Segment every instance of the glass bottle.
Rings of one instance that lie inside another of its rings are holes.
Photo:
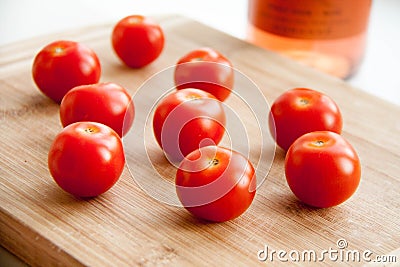
[[[364,56],[368,21],[372,0],[249,0],[248,11],[248,18],[249,22],[247,39],[251,42],[262,47],[279,52],[298,61],[332,75],[345,79],[353,75],[357,70]]]

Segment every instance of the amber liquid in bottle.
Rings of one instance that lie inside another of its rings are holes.
[[[345,79],[353,75],[357,70],[364,56],[368,21],[372,0],[249,0],[248,13],[249,24],[247,37],[250,42],[260,46],[283,54],[305,64],[337,77]]]

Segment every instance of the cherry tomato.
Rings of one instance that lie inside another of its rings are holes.
[[[341,135],[328,131],[317,131],[303,135],[294,142],[287,152],[285,160],[285,171],[288,184],[293,193],[303,202],[311,206],[323,208],[334,206],[342,203],[351,197],[359,185],[361,174],[360,160],[355,150],[349,142],[344,139]]]
[[[132,68],[139,68],[149,64],[159,57],[164,47],[164,34],[162,29],[159,24],[158,24],[151,19],[147,17],[139,15],[131,15],[120,20],[115,26],[112,33],[112,45],[114,50],[120,59],[128,66]]]
[[[64,97],[60,106],[60,117],[63,127],[78,121],[92,121],[102,123],[110,127],[118,133],[121,137],[128,132],[133,122],[135,113],[134,106],[131,98],[126,89],[119,85],[114,83],[100,83],[96,84],[78,86],[69,91]]]
[[[175,68],[174,78],[177,89],[191,88],[195,88],[203,90],[212,94],[221,101],[223,101],[230,95],[234,82],[234,71],[231,62],[219,52],[211,48],[206,47],[198,49],[192,51],[180,58]]]
[[[204,91],[197,89],[186,89],[182,90],[178,90],[164,97],[158,104],[154,113],[153,122],[153,128],[156,139],[158,143],[165,152],[173,161],[177,160],[181,161],[186,155],[202,146],[210,145],[219,143],[223,136],[225,131],[225,113],[222,104],[212,95]]]
[[[42,49],[35,57],[32,68],[32,75],[35,82],[38,87],[43,93],[54,101],[60,103],[64,95],[72,88],[79,85],[96,83],[99,81],[101,73],[101,66],[98,58],[94,51],[84,45],[83,44],[71,41],[60,40],[49,44]]]
[[[241,154],[237,152],[226,148],[215,146],[206,146],[192,152],[186,156],[179,166],[176,175],[176,189],[178,197],[184,207],[196,217],[210,221],[221,222],[227,221],[236,218],[246,211],[251,204],[255,195],[256,189],[256,180],[254,168],[250,162]]]
[[[106,125],[94,122],[76,122],[65,127],[55,138],[50,148],[48,156],[48,166],[51,174],[55,181],[62,189],[71,194],[80,197],[93,197],[102,194],[111,188],[118,180],[124,168],[125,160],[122,143],[121,139],[116,132]]]
[[[295,140],[302,135],[309,132],[326,130],[335,132],[340,134],[342,129],[342,115],[336,103],[328,96],[320,92],[311,89],[303,88],[295,88],[285,92],[274,101],[269,114],[269,128],[272,135],[278,145],[286,151]]]

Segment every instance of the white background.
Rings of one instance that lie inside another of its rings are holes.
[[[127,15],[136,14],[153,15],[171,13],[183,15],[192,18],[242,39],[246,37],[247,9],[247,0],[132,0],[115,0],[111,1],[91,0],[78,0],[58,1],[44,0],[40,1],[26,0],[0,0],[0,45],[11,45],[15,42],[46,34],[77,28],[98,23],[115,22]],[[400,105],[400,70],[399,66],[400,58],[400,0],[373,0],[370,21],[366,56],[358,74],[348,81],[352,85],[384,99]],[[0,265],[4,265],[7,259],[5,252],[0,247]]]
[[[115,22],[125,16],[136,13],[150,15],[173,13],[184,15],[226,32],[236,37],[244,39],[246,35],[247,11],[247,0],[116,0],[112,1],[92,0],[71,0],[62,2],[47,0],[38,1],[26,0],[0,0],[0,45],[6,45],[21,40],[36,36],[99,23],[110,22]],[[366,56],[358,74],[348,81],[353,86],[400,105],[400,72],[399,68],[400,54],[400,0],[373,0],[370,21]]]

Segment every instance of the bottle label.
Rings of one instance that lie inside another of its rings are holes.
[[[361,33],[366,30],[372,0],[249,0],[249,21],[255,26],[267,32],[282,36],[303,39],[335,39],[349,37]]]

